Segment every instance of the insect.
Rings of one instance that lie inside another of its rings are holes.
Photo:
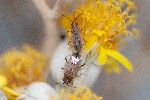
[[[73,79],[76,77],[78,77],[77,73],[80,68],[86,64],[81,65],[80,62],[81,64],[81,55],[78,54],[80,53],[74,53],[68,56],[69,58],[68,60],[67,57],[65,58],[66,62],[65,67],[61,69],[65,70],[64,71],[64,77],[62,78],[63,82],[63,84],[67,84],[69,86],[70,83],[72,86],[73,82]]]
[[[77,16],[74,20],[73,22],[71,19],[64,15],[62,15],[72,21],[71,26],[71,32],[70,30],[71,34],[71,39],[68,44],[72,43],[71,44],[71,46],[74,47],[75,52],[80,52],[82,50],[83,40],[81,36],[81,31],[78,26],[78,23],[76,22],[77,18],[81,16],[83,13],[81,13],[81,14]],[[68,30],[68,32],[69,32],[69,31]]]

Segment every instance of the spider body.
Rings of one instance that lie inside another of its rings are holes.
[[[73,53],[73,54],[68,56],[69,59],[68,60],[66,56],[65,60],[66,58],[66,63],[64,67],[65,68],[61,68],[64,70],[64,77],[62,78],[63,82],[63,84],[67,84],[69,87],[70,83],[72,86],[73,82],[73,79],[78,76],[77,74],[79,69],[83,66],[85,66],[83,65],[85,64],[81,65],[81,55],[80,55],[77,53]]]

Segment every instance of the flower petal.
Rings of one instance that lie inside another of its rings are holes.
[[[68,14],[66,15],[61,17],[60,22],[63,27],[67,30],[69,31],[70,30],[73,17],[72,15]]]
[[[114,58],[118,61],[128,70],[132,72],[133,71],[133,67],[131,63],[127,58],[117,51],[109,49],[107,51],[107,55],[108,55]]]
[[[2,88],[7,85],[7,78],[5,76],[1,75],[0,76],[0,88]]]
[[[85,40],[89,40],[91,41],[87,41],[85,45],[84,46],[85,48],[90,49],[95,42],[96,44],[96,42],[98,39],[98,35],[95,34],[87,36],[87,39]]]
[[[102,47],[100,47],[100,55],[98,57],[98,62],[100,62],[100,64],[105,64],[107,59],[107,55],[106,50]]]
[[[3,87],[3,92],[4,90],[6,94],[10,94],[10,95],[18,97],[19,96],[21,95],[12,89],[7,87]]]
[[[90,33],[95,34],[96,34],[100,37],[102,37],[103,34],[105,34],[105,31],[97,30],[95,29]]]

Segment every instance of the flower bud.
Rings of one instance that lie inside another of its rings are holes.
[[[28,86],[27,87],[24,92],[24,94],[17,98],[19,99],[16,100],[58,100],[58,97],[55,91],[52,87],[45,83],[41,82],[36,82],[34,83],[33,83]]]

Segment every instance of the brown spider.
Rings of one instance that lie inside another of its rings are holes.
[[[68,60],[67,57],[65,57],[66,63],[64,67],[65,68],[61,68],[64,70],[64,77],[62,78],[63,82],[63,84],[67,84],[69,86],[70,83],[72,86],[73,82],[73,79],[78,76],[77,74],[79,69],[86,64],[81,65],[80,62],[81,64],[81,55],[80,55],[77,53],[73,53],[73,54],[68,56],[69,58]]]

